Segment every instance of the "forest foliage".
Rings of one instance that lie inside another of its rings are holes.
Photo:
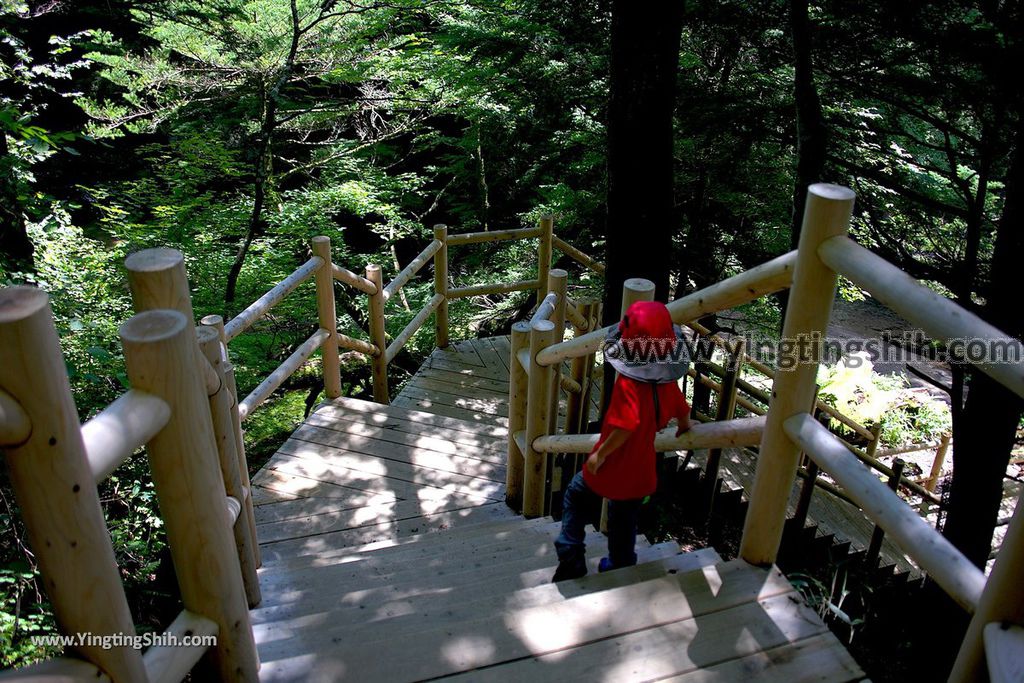
[[[606,232],[605,215],[611,4],[610,0],[132,0],[122,2],[0,1],[0,283],[32,283],[49,291],[82,419],[123,392],[126,381],[115,329],[132,314],[122,260],[137,249],[168,245],[184,252],[197,314],[233,315],[308,258],[310,237],[331,236],[335,261],[357,272],[377,262],[392,276],[429,242],[435,222],[461,232],[532,225],[543,212],[556,214],[556,233],[585,251],[601,256]],[[806,2],[812,75],[824,137],[821,179],[850,185],[859,193],[853,231],[857,240],[972,307],[989,297],[992,256],[1020,126],[1021,87],[1006,65],[1020,62],[1020,20],[1014,3],[845,3]],[[683,14],[675,97],[671,290],[678,296],[789,250],[802,128],[798,130],[791,1],[687,0]],[[142,461],[120,469],[101,491],[136,617],[158,613],[171,598],[154,578],[166,571],[157,505]],[[45,655],[28,646],[27,635],[52,628],[6,485],[0,519],[0,637],[6,666]],[[255,387],[317,324],[310,284],[231,346],[241,391]],[[255,458],[299,420],[320,391],[314,367],[297,376],[253,421],[248,433]],[[452,275],[457,284],[526,279],[532,271],[532,246],[475,247],[453,254]],[[453,309],[454,337],[503,329],[526,302],[526,295],[459,302]],[[389,332],[396,335],[433,292],[426,275],[405,289],[406,301],[389,309]],[[339,294],[339,331],[364,338],[362,309]],[[368,393],[368,367],[346,368],[346,392],[358,396]],[[433,341],[424,329],[397,364],[409,371]],[[602,283],[564,263],[574,285],[598,293]],[[757,313],[777,322],[777,308]],[[649,226],[633,225],[640,239]]]

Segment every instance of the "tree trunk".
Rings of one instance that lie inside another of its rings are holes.
[[[791,237],[791,248],[796,249],[799,239],[808,186],[822,180],[825,165],[827,132],[814,79],[811,34],[807,0],[791,0],[789,8],[794,60],[794,94],[796,110],[797,140],[797,163],[793,202]]]
[[[3,259],[4,265],[12,271],[34,271],[34,248],[27,234],[17,183],[14,172],[15,158],[10,155],[6,132],[0,129],[0,255]]]
[[[627,0],[612,0],[610,91],[608,118],[608,178],[604,323],[612,324],[620,318],[623,281],[636,277],[649,279],[656,284],[656,299],[665,301],[669,287],[669,275],[672,265],[686,274],[689,269],[684,264],[672,264],[672,236],[677,222],[674,209],[673,118],[683,6],[680,2],[638,3]],[[607,405],[613,382],[613,372],[605,364],[603,405]]]
[[[1002,484],[1024,404],[1020,398],[980,372],[973,371],[961,419],[954,422],[954,469],[948,514],[944,528],[945,536],[979,567],[985,567],[1002,497]],[[1015,154],[1006,179],[1005,202],[997,231],[992,265],[990,286],[981,315],[989,322],[1019,339],[1024,333],[1024,320],[1020,316],[1016,298],[1019,287],[1019,257],[1024,248],[1024,120],[1017,123]]]
[[[614,0],[612,5],[610,87],[608,122],[608,182],[606,244],[605,323],[609,324],[619,319],[622,284],[626,278],[641,277],[655,282],[657,299],[664,300],[667,294],[675,220],[673,188],[673,115],[683,3],[638,3],[627,0]]]
[[[292,35],[289,51],[283,64],[276,74],[273,82],[267,89],[263,108],[255,170],[253,207],[244,239],[229,270],[225,291],[225,303],[232,303],[235,299],[238,278],[251,244],[255,237],[262,233],[263,227],[262,212],[266,197],[272,164],[272,138],[278,124],[276,113],[282,90],[293,73],[303,30],[300,25],[297,0],[290,0],[291,22]]]

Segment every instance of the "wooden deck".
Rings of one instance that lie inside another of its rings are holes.
[[[713,550],[681,554],[676,544],[638,544],[638,566],[554,585],[549,582],[556,562],[552,542],[559,528],[550,519],[522,520],[504,506],[505,421],[507,338],[468,341],[434,354],[389,407],[349,398],[323,403],[252,479],[263,565],[260,574],[264,602],[252,613],[264,681],[412,681],[445,678],[470,681],[662,680],[683,681],[857,681],[864,677],[858,666],[778,571],[754,568],[741,561],[723,562]],[[588,539],[592,570],[605,549],[603,537],[593,532]]]

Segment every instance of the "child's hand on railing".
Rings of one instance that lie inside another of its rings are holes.
[[[678,422],[676,431],[675,436],[680,437],[684,433],[690,430],[692,426],[692,422],[688,418],[684,421]]]

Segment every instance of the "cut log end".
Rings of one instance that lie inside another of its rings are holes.
[[[0,289],[0,323],[13,323],[29,318],[47,306],[50,297],[45,291],[37,287],[29,286],[14,286]]]
[[[130,255],[125,260],[125,268],[131,272],[159,272],[173,268],[183,263],[183,256],[181,252],[175,249],[163,247],[143,250]]]
[[[165,309],[158,309],[137,314],[120,326],[119,335],[124,343],[139,343],[163,341],[170,339],[181,333],[188,323],[184,315],[179,312]]]
[[[809,186],[808,193],[826,199],[841,201],[847,201],[855,199],[855,193],[852,189],[839,185],[827,183],[817,183]]]

